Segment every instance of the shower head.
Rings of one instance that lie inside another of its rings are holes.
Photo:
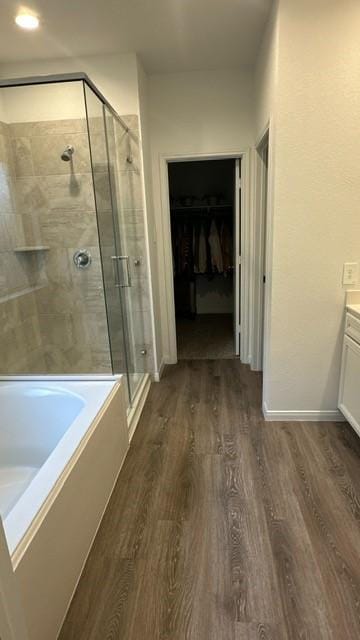
[[[71,160],[74,152],[74,147],[70,145],[68,145],[65,149],[63,153],[61,155],[61,159],[66,162]]]

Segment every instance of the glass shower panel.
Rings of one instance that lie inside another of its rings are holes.
[[[145,246],[140,166],[139,161],[139,136],[136,116],[127,117],[128,130],[121,124],[105,106],[105,114],[109,159],[111,170],[111,181],[113,204],[118,219],[121,259],[120,264],[126,315],[128,319],[128,355],[129,377],[132,396],[134,396],[144,373],[150,369],[148,340],[146,338],[146,327],[150,326],[147,316],[149,299],[147,285],[147,272],[145,256]]]
[[[0,336],[0,374],[71,374],[112,373],[95,206],[91,164],[82,81],[3,88],[0,93],[0,310],[2,329]]]
[[[85,99],[86,105],[95,197],[100,248],[107,315],[113,372],[127,374],[129,367],[129,330],[122,285],[123,279],[123,266],[119,258],[120,252],[120,243],[118,222],[114,210],[111,186],[113,169],[108,159],[108,150],[105,126],[105,117],[103,104],[91,88],[84,84]],[[129,396],[131,402],[130,388],[128,383]]]

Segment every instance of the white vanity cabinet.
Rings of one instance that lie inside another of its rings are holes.
[[[360,316],[359,316],[348,311],[346,315],[346,321],[342,360],[339,397],[339,409],[360,437]]]

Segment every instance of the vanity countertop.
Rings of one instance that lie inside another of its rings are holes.
[[[360,304],[348,304],[347,303],[346,308],[349,313],[351,313],[360,319]]]

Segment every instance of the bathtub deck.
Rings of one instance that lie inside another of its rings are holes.
[[[264,640],[293,640],[297,638],[324,640],[353,640],[360,637],[360,441],[347,424],[264,423],[260,410],[260,376],[233,360],[219,361],[183,361],[167,370],[162,383],[153,385],[139,426],[60,635],[60,640]]]

